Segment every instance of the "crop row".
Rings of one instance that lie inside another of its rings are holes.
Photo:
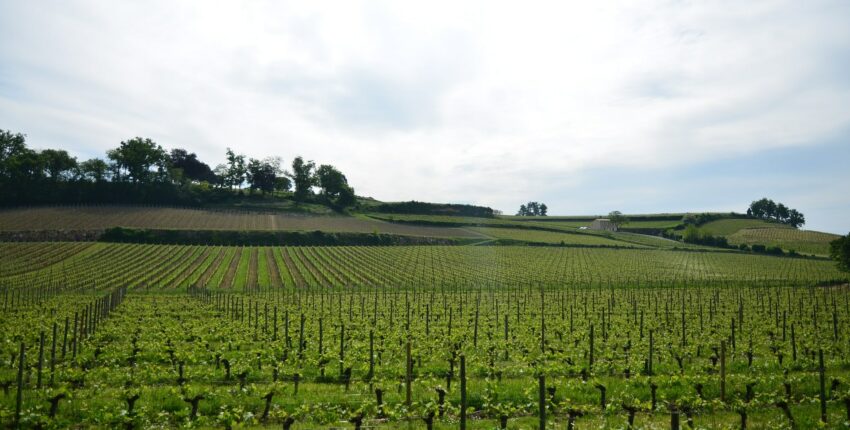
[[[0,418],[13,416],[17,373],[22,374],[23,426],[61,427],[82,422],[105,427],[199,426],[204,427],[271,425],[299,428],[368,426],[394,428],[407,421],[437,428],[456,428],[464,419],[468,428],[495,428],[502,422],[522,428],[534,427],[544,411],[551,426],[624,427],[629,420],[648,428],[669,427],[672,416],[700,427],[729,428],[747,420],[754,427],[811,428],[824,418],[828,427],[841,425],[847,412],[843,404],[850,398],[850,292],[845,288],[778,287],[610,288],[536,290],[531,288],[508,290],[485,287],[460,291],[420,290],[278,290],[248,294],[193,288],[185,292],[133,293],[90,333],[74,355],[57,353],[68,339],[83,337],[75,331],[64,337],[59,327],[92,296],[59,296],[36,307],[14,310],[12,318],[0,320],[0,383],[9,391],[0,398]],[[15,360],[20,342],[25,343],[25,362]]]
[[[51,244],[51,251],[68,257],[62,260],[43,263],[39,253],[24,252],[34,244],[2,244],[0,250],[15,255],[17,271],[24,272],[0,278],[0,288],[7,292],[46,287],[79,292],[109,289],[118,286],[134,289],[181,289],[193,286],[244,291],[284,288],[354,287],[444,288],[545,286],[551,288],[573,287],[626,286],[632,287],[710,285],[808,285],[841,282],[846,279],[830,261],[732,253],[690,252],[644,249],[604,249],[576,248],[419,246],[401,247],[242,247],[115,244],[94,244],[77,253],[83,244]]]

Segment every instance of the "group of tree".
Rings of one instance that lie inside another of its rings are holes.
[[[178,147],[168,152],[151,139],[138,137],[120,142],[119,146],[106,152],[106,157],[79,161],[65,150],[47,149],[39,151],[27,147],[25,135],[0,129],[0,205],[50,203],[118,203],[201,204],[208,200],[225,199],[246,188],[249,194],[260,193],[264,195],[277,192],[298,202],[313,201],[330,205],[339,210],[356,204],[354,191],[343,174],[332,165],[317,165],[312,161],[305,161],[299,156],[292,161],[292,172],[284,171],[281,157],[270,157],[263,159],[249,158],[228,148],[226,152],[226,162],[213,169],[195,154]],[[318,195],[313,191],[316,186],[320,189]],[[294,184],[294,193],[288,194]]]
[[[518,212],[517,211],[517,216],[547,216],[548,208],[546,204],[533,201],[521,205]]]
[[[840,237],[830,243],[830,254],[833,259],[837,261],[839,269],[850,272],[850,232],[848,235]]]
[[[775,203],[772,199],[763,198],[752,202],[747,211],[747,215],[753,217],[781,223],[797,228],[805,224],[805,220],[804,215],[795,209],[791,209],[780,203]]]

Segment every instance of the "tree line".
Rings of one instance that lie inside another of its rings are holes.
[[[519,216],[548,216],[548,208],[545,203],[541,203],[534,201],[529,202],[521,205],[516,215]]]
[[[239,154],[228,148],[226,152],[226,162],[212,168],[186,149],[176,148],[167,151],[160,145],[148,138],[137,137],[120,142],[118,147],[108,150],[105,158],[95,158],[79,161],[65,150],[57,149],[34,150],[27,146],[25,134],[0,129],[0,205],[67,203],[138,203],[161,204],[201,204],[229,199],[247,189],[249,194],[278,194],[298,202],[314,202],[328,205],[339,211],[356,204],[355,194],[345,175],[332,165],[305,161],[300,155],[294,158],[289,171],[283,169],[281,157],[258,159]]]
[[[794,209],[788,208],[782,203],[777,203],[770,199],[764,198],[752,202],[747,210],[747,215],[753,217],[785,224],[797,228],[805,224],[805,218],[803,214]]]

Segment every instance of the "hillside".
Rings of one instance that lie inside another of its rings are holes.
[[[703,225],[701,229],[714,235],[726,237],[730,245],[761,245],[769,247],[778,247],[787,252],[792,250],[805,255],[829,256],[829,243],[841,236],[833,234],[807,230],[795,229],[786,225],[754,219],[725,219],[710,222]]]

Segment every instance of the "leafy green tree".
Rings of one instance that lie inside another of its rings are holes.
[[[321,190],[322,197],[329,203],[340,209],[347,207],[352,206],[356,203],[356,199],[353,188],[349,186],[347,179],[343,173],[331,165],[321,165],[316,171],[316,177],[317,183]]]
[[[225,179],[224,183],[230,188],[239,187],[244,183],[247,171],[247,167],[245,161],[245,156],[240,154],[236,154],[229,148],[226,149],[226,158],[227,162]]]
[[[249,160],[247,167],[247,179],[250,186],[251,192],[256,189],[260,190],[263,194],[274,191],[277,177],[280,172],[280,160],[276,158],[268,158],[264,160],[252,159]]]
[[[77,161],[75,157],[72,157],[64,150],[45,149],[40,154],[43,160],[45,171],[51,180],[55,181],[71,179],[77,167]]]
[[[322,194],[329,198],[334,198],[348,185],[347,178],[337,169],[331,165],[320,165],[316,171],[316,178]]]
[[[275,191],[288,192],[292,188],[292,183],[289,177],[283,176],[279,176],[275,178],[275,185],[274,187]]]
[[[162,179],[166,174],[166,166],[167,156],[163,148],[148,138],[137,137],[120,143],[120,147],[108,151],[107,156],[113,163],[116,175],[115,180],[122,180],[125,175],[132,183],[150,183],[154,179]],[[151,168],[156,168],[157,176],[152,173]]]
[[[305,162],[301,156],[297,156],[292,163],[292,171],[289,175],[293,182],[295,189],[293,198],[298,202],[304,202],[312,193],[312,187],[317,184],[316,178],[313,172],[315,168],[315,163],[312,161]]]
[[[850,233],[847,235],[839,238],[831,242],[830,243],[830,255],[838,264],[839,269],[846,271],[850,271]]]
[[[785,222],[793,227],[798,228],[805,224],[805,218],[803,214],[794,209],[790,209],[787,220]]]
[[[93,158],[79,163],[77,170],[78,170],[77,176],[82,179],[92,181],[99,183],[106,181],[109,166],[104,160],[97,158]]]
[[[6,130],[0,130],[0,178],[9,176],[8,168],[10,167],[7,163],[10,158],[22,153],[27,149],[25,141],[26,137],[24,134],[11,132]]]
[[[608,216],[609,220],[619,228],[620,226],[628,223],[629,219],[621,212],[616,210],[609,213]]]
[[[540,210],[540,216],[547,216],[548,214],[548,208],[546,204],[544,203],[542,203],[539,208]]]
[[[195,153],[189,153],[186,149],[175,148],[170,151],[169,157],[172,168],[179,169],[182,171],[182,175],[187,179],[196,182],[204,182],[215,183],[217,178],[210,166],[200,161]]]
[[[519,216],[527,216],[528,212],[528,210],[525,204],[521,204],[521,205],[516,215]]]

